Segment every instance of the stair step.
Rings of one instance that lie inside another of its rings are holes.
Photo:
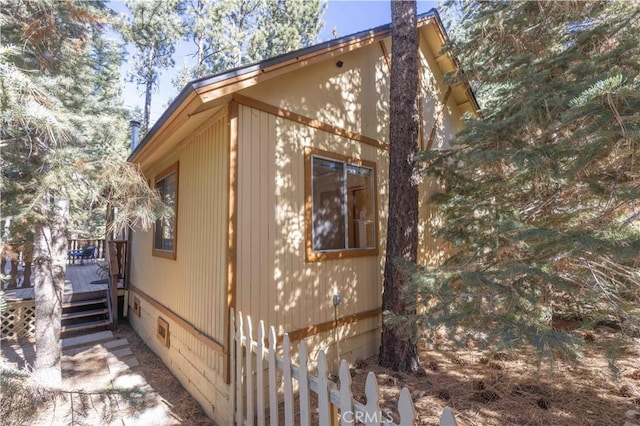
[[[96,343],[80,346],[76,346],[69,348],[64,349],[63,352],[64,355],[73,356],[79,353],[91,350],[92,349],[99,345],[108,350],[119,349],[128,345],[127,339],[118,339],[116,340],[112,340],[100,343]]]
[[[151,390],[144,377],[144,376],[139,373],[131,372],[127,374],[122,374],[113,380],[113,387],[116,388],[134,388],[132,387],[145,388]]]
[[[106,297],[107,293],[107,289],[101,289],[92,291],[69,293],[63,294],[63,302],[75,301],[95,298]]]
[[[110,350],[110,354],[119,359],[122,359],[128,356],[132,356],[134,354],[133,353],[129,346],[123,348],[115,350]]]
[[[66,302],[63,302],[62,307],[63,309],[75,307],[85,306],[97,304],[106,304],[107,300],[107,298],[102,297],[104,298],[97,298],[78,300]]]
[[[113,349],[120,348],[129,344],[128,340],[124,338],[121,338],[121,339],[110,341],[103,344],[102,345],[104,348],[109,349]]]
[[[92,329],[96,328],[110,325],[110,321],[107,319],[103,320],[70,325],[66,325],[61,327],[61,332],[73,332]]]
[[[91,345],[112,340],[115,337],[111,331],[102,331],[99,332],[88,334],[82,336],[78,336],[66,338],[61,339],[61,344],[63,349],[71,348],[73,347],[85,345]]]
[[[89,310],[74,312],[67,313],[63,313],[61,319],[64,320],[79,318],[86,317],[90,316],[103,315],[108,313],[108,309],[103,308],[101,309]]]
[[[139,362],[135,356],[131,356],[121,360],[119,359],[115,359],[111,358],[108,362],[108,368],[112,374],[120,374],[133,368],[138,366]]]
[[[77,302],[85,300],[95,299],[102,298],[106,298],[107,294],[106,290],[98,290],[96,291],[85,292],[79,293],[74,293],[64,294],[62,300],[63,304],[68,303]]]

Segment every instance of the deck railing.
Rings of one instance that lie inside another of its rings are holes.
[[[127,240],[109,240],[108,245],[109,273],[108,286],[109,316],[113,328],[116,329],[118,324],[118,283],[121,278],[126,289],[127,285],[126,273],[127,251]]]
[[[96,247],[95,254],[95,259],[104,259],[105,257],[106,244],[104,239],[70,239],[68,245],[68,252],[81,250],[88,245],[92,245]],[[74,264],[81,261],[79,258],[73,256],[68,259],[70,264]]]
[[[17,241],[2,244],[0,256],[0,275],[3,276],[1,281],[0,288],[6,290],[11,289],[33,287],[31,279],[32,271],[33,244],[31,242]],[[105,255],[106,244],[104,239],[71,239],[68,243],[68,251],[78,251],[88,245],[92,245],[96,247],[95,258],[99,259],[103,259]],[[81,261],[79,257],[70,256],[67,262],[74,264]]]
[[[0,289],[11,289],[31,287],[34,285],[31,283],[32,261],[33,245],[29,242],[20,241],[18,242],[3,243],[0,255],[0,274],[2,277]]]

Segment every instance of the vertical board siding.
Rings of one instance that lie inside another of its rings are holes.
[[[305,258],[304,184],[305,180],[304,147],[313,147],[377,163],[378,206],[386,206],[387,155],[378,149],[242,105],[239,109],[240,120],[239,133],[238,236],[238,253],[237,308],[265,319],[267,326],[274,326],[281,331],[290,331],[314,325],[334,319],[333,295],[335,291],[343,296],[343,303],[337,310],[338,317],[371,310],[379,306],[382,286],[381,256],[351,258],[307,263]],[[384,235],[386,215],[380,215],[379,234]],[[384,238],[379,238],[381,253],[384,249]]]
[[[226,308],[226,283],[228,171],[228,127],[226,114],[218,114],[206,125],[183,142],[180,151],[166,159],[166,163],[180,161],[178,221],[177,258],[173,260],[151,256],[152,232],[137,232],[134,241],[134,261],[132,265],[132,284],[147,293],[202,332],[219,342],[224,343],[227,313]],[[175,339],[216,373],[223,374],[223,355],[213,351],[179,326],[171,326],[171,339]],[[154,170],[163,168],[164,163],[156,166]]]
[[[431,131],[435,128],[435,136],[432,142],[432,148],[448,148],[450,140],[462,124],[461,115],[450,96],[446,107],[442,105],[448,87],[442,83],[443,77],[426,40],[421,35],[420,40],[420,53],[419,57],[422,73],[422,78],[420,82],[420,89],[422,93],[423,127],[424,132],[423,142],[427,144]],[[437,208],[428,201],[433,194],[443,190],[442,185],[434,178],[425,176],[421,182],[419,196],[419,217],[420,221],[419,230],[419,240],[418,263],[422,265],[434,266],[443,260],[446,245],[434,237],[434,227],[438,224]],[[444,112],[438,117],[440,110]]]

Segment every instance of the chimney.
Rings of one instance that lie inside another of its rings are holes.
[[[135,120],[131,120],[130,122],[131,128],[131,151],[133,152],[136,148],[138,144],[139,140],[140,122]]]

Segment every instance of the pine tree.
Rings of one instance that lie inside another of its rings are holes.
[[[31,239],[33,245],[36,330],[36,376],[52,386],[61,382],[59,343],[62,293],[65,276],[69,226],[87,206],[104,206],[107,202],[105,195],[110,194],[110,202],[119,208],[118,225],[139,223],[150,226],[160,205],[157,196],[149,190],[139,171],[126,162],[126,123],[121,104],[112,85],[116,78],[120,56],[99,41],[108,17],[104,3],[95,1],[59,1],[33,0],[3,3],[0,9],[3,45],[0,55],[0,133],[3,144],[0,206],[3,216],[12,218],[12,238]],[[114,54],[104,56],[105,48]]]
[[[384,273],[384,287],[382,309],[385,316],[410,314],[416,303],[407,303],[401,296],[409,284],[410,272],[406,265],[417,261],[418,235],[418,194],[419,176],[414,160],[417,151],[418,131],[417,91],[418,83],[418,37],[416,7],[416,1],[396,1],[391,4],[392,14],[392,57],[390,87],[390,108],[389,189],[389,200],[387,234],[386,259]],[[409,338],[396,327],[392,327],[385,319],[383,323],[379,361],[380,365],[398,371],[417,371],[419,364],[416,341],[413,335]]]
[[[193,64],[186,64],[179,70],[178,75],[173,81],[175,87],[180,90],[188,81],[288,52],[311,44],[315,41],[323,23],[321,18],[326,6],[326,0],[187,0],[185,4],[183,15],[185,27],[185,37],[195,45],[195,60]]]
[[[317,37],[323,25],[322,16],[326,7],[326,3],[319,0],[263,0],[261,14],[256,18],[255,28],[247,46],[246,61],[255,62],[282,54],[313,44]]]
[[[144,134],[148,131],[150,124],[150,114],[152,95],[157,88],[159,74],[162,69],[171,68],[174,64],[173,56],[176,44],[182,33],[181,22],[179,16],[181,4],[178,0],[127,0],[126,4],[132,14],[125,16],[120,28],[124,40],[134,46],[136,51],[133,57],[133,71],[129,80],[135,82],[140,86],[144,87],[145,103],[142,127]]]
[[[448,258],[441,267],[419,271],[407,296],[411,300],[421,300],[426,307],[423,314],[412,317],[428,334],[444,324],[460,342],[471,341],[494,348],[532,345],[548,356],[557,350],[576,355],[577,335],[555,330],[554,318],[577,319],[587,326],[603,320],[627,330],[637,325],[640,299],[640,281],[637,270],[640,241],[637,200],[640,193],[640,165],[636,154],[640,141],[640,12],[634,2],[464,2],[454,4],[461,17],[450,51],[461,60],[464,72],[451,76],[452,82],[469,81],[476,89],[482,108],[480,119],[469,119],[449,150],[431,152],[424,156],[427,172],[443,180],[447,190],[432,199],[440,208],[442,222],[437,235],[449,245]]]

